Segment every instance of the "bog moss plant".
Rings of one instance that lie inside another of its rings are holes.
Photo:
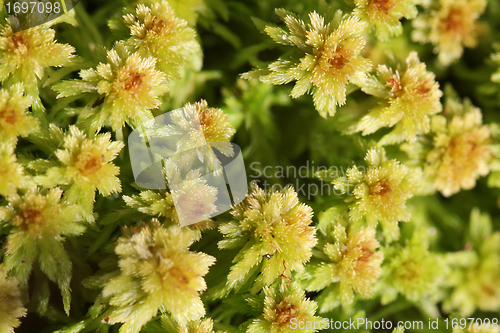
[[[376,332],[376,327],[338,328],[334,323],[385,320],[385,332],[404,333],[404,321],[422,322],[425,332],[431,319],[439,322],[437,333],[500,333],[500,142],[500,6],[494,0],[252,0],[142,0],[82,1],[59,18],[15,33],[19,20],[10,2],[0,1],[0,287],[0,332],[117,333],[272,333],[348,331]],[[238,182],[249,190],[242,197]],[[239,166],[246,179],[236,175]]]

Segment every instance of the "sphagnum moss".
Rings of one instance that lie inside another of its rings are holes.
[[[296,284],[287,285],[285,282],[272,287],[265,287],[263,290],[264,297],[248,299],[249,304],[262,312],[262,314],[251,322],[247,330],[248,333],[262,333],[266,332],[273,333],[290,333],[295,332],[310,333],[318,331],[318,325],[314,326],[314,322],[321,323],[321,318],[314,316],[316,308],[316,303],[306,298],[304,291]],[[302,327],[298,327],[300,322],[302,322]]]
[[[393,37],[400,36],[403,32],[403,28],[400,21],[403,17],[407,19],[412,19],[416,17],[418,12],[416,5],[419,1],[411,0],[354,0],[356,7],[353,12],[356,15],[369,24],[370,28],[374,30],[377,37],[381,40],[387,40]]]
[[[452,91],[448,88],[445,104],[445,114],[433,116],[431,120],[431,130],[426,139],[421,142],[402,146],[409,154],[413,160],[422,160],[424,176],[424,191],[432,192],[436,190],[441,192],[444,196],[448,197],[457,193],[462,189],[473,189],[479,177],[488,175],[491,170],[496,170],[498,144],[492,138],[490,126],[482,124],[482,112],[467,99],[459,101]]]
[[[215,258],[204,253],[190,251],[189,248],[193,242],[199,239],[200,235],[190,229],[173,226],[166,228],[161,226],[156,220],[151,223],[131,229],[124,229],[124,235],[117,241],[115,252],[118,257],[118,263],[119,270],[109,273],[97,280],[102,284],[101,302],[107,302],[110,306],[106,313],[109,324],[124,323],[119,332],[137,332],[157,314],[159,310],[167,311],[175,321],[182,325],[186,325],[191,320],[198,320],[206,313],[199,293],[206,289],[206,284],[203,278],[208,272],[210,266],[214,264]]]
[[[264,31],[277,43],[297,48],[301,56],[292,60],[280,59],[268,65],[267,71],[257,71],[243,74],[244,78],[258,76],[262,82],[278,85],[297,81],[291,93],[292,98],[297,98],[307,93],[312,94],[315,107],[323,117],[335,115],[337,105],[344,105],[346,101],[346,87],[349,82],[362,87],[366,81],[366,73],[371,69],[371,62],[362,56],[361,52],[366,42],[362,35],[362,31],[366,28],[366,22],[362,22],[357,16],[342,16],[341,12],[336,14],[335,18],[331,23],[325,22],[325,18],[315,12],[309,14],[310,23],[307,25],[293,14],[282,10],[276,10],[285,23],[288,31],[278,27],[268,26]]]
[[[499,328],[486,327],[486,325],[481,325],[468,321],[466,325],[467,328],[463,329],[459,326],[457,328],[453,329],[452,333],[496,333],[500,332]]]
[[[168,91],[165,73],[156,70],[156,59],[149,57],[142,57],[138,52],[130,53],[122,44],[118,43],[115,48],[107,52],[107,62],[102,62],[95,68],[80,71],[81,80],[64,81],[55,85],[54,89],[59,93],[58,98],[68,97],[85,93],[94,95],[92,107],[95,107],[92,127],[98,130],[105,125],[109,125],[115,132],[121,130],[125,123],[137,126],[152,118],[151,109],[157,109],[161,104],[159,97]]]
[[[478,209],[474,209],[471,214],[470,223],[468,230],[469,241],[468,246],[471,249],[449,254],[448,258],[449,264],[453,270],[454,274],[449,277],[449,281],[452,286],[452,291],[448,298],[444,301],[444,309],[448,311],[455,310],[464,316],[470,316],[475,310],[479,309],[485,311],[498,311],[500,308],[500,290],[497,285],[500,281],[500,267],[498,264],[500,261],[500,231],[493,232],[490,218],[487,214],[481,213]]]

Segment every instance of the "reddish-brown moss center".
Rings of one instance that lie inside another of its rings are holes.
[[[292,319],[298,315],[299,309],[298,307],[294,305],[289,303],[288,299],[283,299],[280,303],[276,305],[276,310],[277,316],[276,321],[280,326],[289,324],[291,320]]]

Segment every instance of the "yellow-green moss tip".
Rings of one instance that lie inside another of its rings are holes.
[[[315,228],[311,226],[312,209],[308,206],[299,202],[296,192],[289,186],[282,191],[266,192],[254,184],[245,200],[232,209],[233,221],[221,224],[219,230],[225,238],[218,243],[220,249],[240,249],[233,261],[234,263],[228,276],[228,285],[230,289],[239,287],[251,277],[250,272],[257,268],[261,273],[255,282],[254,290],[258,291],[264,286],[273,284],[278,278],[282,277],[287,279],[291,277],[291,272],[299,269],[312,257],[312,248],[316,245]]]

